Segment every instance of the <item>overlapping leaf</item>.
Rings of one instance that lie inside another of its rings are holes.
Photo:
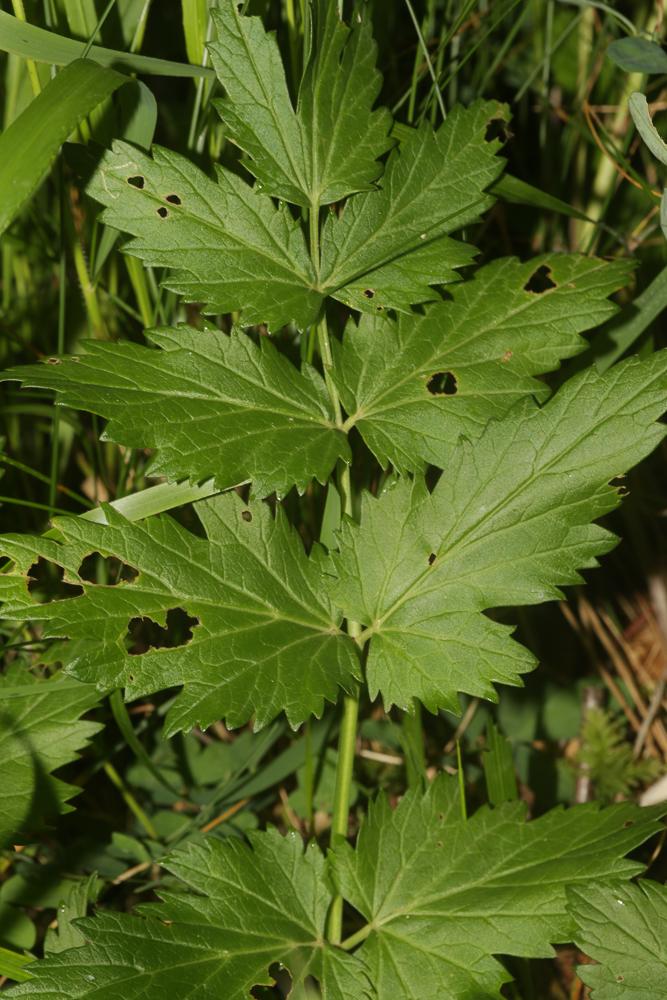
[[[274,983],[268,967],[279,962],[285,965],[298,985],[312,975],[321,983],[323,1000],[366,1000],[371,996],[361,960],[324,942],[324,927],[331,896],[325,880],[325,860],[315,845],[303,852],[301,840],[294,835],[283,838],[274,832],[251,836],[252,850],[238,840],[209,841],[174,854],[166,866],[189,887],[189,893],[162,892],[163,905],[143,907],[144,919],[111,913],[79,924],[89,941],[84,947],[55,955],[30,967],[36,978],[9,991],[12,996],[69,1000],[94,996],[98,1000],[154,1000],[166,994],[184,1000],[246,1000],[253,986]]]
[[[659,1000],[667,997],[667,887],[651,881],[640,881],[637,886],[619,884],[611,886],[597,885],[592,879],[590,886],[569,890],[569,909],[579,928],[573,938],[580,949],[601,964],[580,966],[577,970],[579,976],[592,990],[592,1000]]]
[[[127,251],[150,265],[171,268],[166,285],[190,301],[202,302],[209,313],[242,311],[246,324],[265,323],[272,329],[293,321],[303,327],[316,318],[323,295],[315,289],[316,279],[300,225],[289,213],[229,170],[218,169],[216,183],[183,156],[155,146],[151,158],[126,143],[117,142],[103,157],[87,192],[104,206],[103,220],[111,227],[135,236],[126,246]]]
[[[29,674],[12,671],[9,675],[0,676],[0,754],[2,777],[0,784],[0,849],[15,843],[22,843],[41,826],[69,808],[66,804],[77,789],[52,776],[51,772],[74,759],[77,753],[100,727],[96,723],[81,721],[82,714],[92,707],[100,697],[94,688],[63,677],[42,681]]]
[[[217,29],[217,41],[210,46],[214,67],[227,96],[216,103],[231,138],[249,155],[245,163],[268,194],[305,207],[333,202],[369,187],[381,170],[378,158],[388,149],[391,118],[386,109],[371,111],[382,81],[375,68],[376,50],[368,14],[360,11],[351,30],[340,21],[336,5],[320,0],[313,5],[311,53],[299,91],[296,112],[292,104],[276,39],[265,32],[260,18],[243,16],[234,0],[220,0],[212,13]]]
[[[469,821],[462,820],[456,780],[441,775],[423,797],[419,791],[409,792],[393,813],[383,796],[372,806],[354,849],[342,842],[335,848],[332,871],[341,892],[371,926],[369,936],[355,954],[366,962],[378,998],[458,1000],[488,1000],[500,997],[499,988],[509,975],[492,955],[507,954],[535,957],[553,955],[551,944],[571,939],[574,924],[566,909],[566,885],[580,885],[590,880],[605,884],[636,873],[642,867],[622,856],[657,830],[656,810],[647,811],[627,803],[600,811],[593,805],[553,811],[532,822],[525,823],[525,807],[519,802],[479,810]]]
[[[436,133],[425,124],[402,143],[390,156],[379,190],[360,194],[349,199],[339,217],[332,213],[323,226],[320,287],[352,308],[377,314],[388,308],[406,311],[413,304],[436,298],[431,285],[457,280],[456,269],[472,261],[475,250],[447,235],[478,220],[494,199],[484,192],[502,171],[502,162],[496,155],[501,143],[496,139],[486,140],[486,131],[492,120],[505,117],[506,109],[496,102],[477,102],[466,109],[456,106]]]
[[[415,470],[421,461],[439,462],[443,440],[453,443],[462,435],[474,440],[490,419],[502,416],[516,401],[528,395],[544,397],[548,389],[533,376],[557,368],[561,360],[582,351],[587,344],[578,334],[606,320],[617,308],[606,298],[626,282],[629,268],[625,262],[608,263],[591,258],[565,254],[541,256],[525,264],[508,257],[481,268],[474,279],[451,287],[449,301],[429,307],[424,314],[400,315],[397,323],[363,317],[358,327],[350,321],[332,374],[349,415],[383,466],[390,462],[400,470]]]
[[[493,699],[493,682],[518,683],[519,674],[531,668],[532,656],[509,638],[510,630],[479,613],[493,607],[537,603],[559,597],[559,586],[580,581],[579,569],[596,565],[596,557],[614,545],[614,536],[591,522],[619,503],[618,489],[606,484],[646,456],[664,436],[664,427],[653,422],[666,407],[667,352],[662,351],[643,362],[632,359],[601,376],[589,371],[571,380],[543,409],[522,403],[501,420],[490,424],[477,442],[443,450],[439,465],[445,470],[433,493],[403,480],[378,500],[364,498],[361,527],[348,523],[341,535],[341,552],[334,558],[339,577],[334,591],[346,615],[366,626],[365,636],[371,640],[366,674],[372,697],[380,690],[386,703],[407,706],[415,696],[432,710],[442,707],[458,710],[457,691]]]
[[[170,479],[200,481],[213,478],[221,490],[251,479],[255,495],[284,494],[295,484],[302,491],[313,477],[324,481],[339,458],[350,459],[346,436],[336,428],[331,403],[321,377],[310,367],[301,373],[263,337],[258,348],[247,335],[235,330],[230,337],[219,331],[200,331],[187,327],[155,331],[148,336],[161,351],[129,343],[89,342],[86,355],[16,370],[11,374],[30,385],[57,390],[66,404],[83,408],[110,419],[105,436],[124,445],[159,449],[153,471]]]
[[[53,652],[78,679],[95,683],[102,691],[125,686],[128,699],[181,684],[183,688],[167,716],[167,733],[225,718],[231,726],[241,725],[253,715],[258,729],[284,710],[294,727],[313,713],[321,715],[325,699],[335,700],[339,685],[349,687],[358,673],[358,662],[351,640],[339,630],[340,618],[320,584],[320,572],[305,554],[300,540],[279,508],[274,519],[266,503],[244,504],[235,493],[198,503],[197,510],[209,539],[198,538],[164,515],[132,524],[108,506],[106,526],[75,518],[56,518],[57,538],[10,535],[0,539],[0,548],[15,561],[12,596],[5,591],[7,616],[43,621],[45,635],[68,639]],[[82,586],[83,595],[41,605],[34,603],[26,587],[25,573],[38,556],[64,567],[67,581]],[[138,571],[136,579],[112,585],[93,584],[80,574],[84,558],[95,551]],[[140,653],[131,648],[132,627],[151,622],[163,630],[171,624],[184,612],[189,623],[178,645],[169,647],[165,640]]]

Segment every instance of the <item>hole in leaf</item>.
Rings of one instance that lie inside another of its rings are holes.
[[[145,185],[145,180],[143,176],[139,175],[133,175],[135,176],[128,177],[127,180],[128,185],[132,186],[138,189],[143,189]]]
[[[625,979],[624,975],[620,974],[618,974],[615,978],[616,982],[621,983],[622,983],[626,980]]]
[[[64,582],[64,569],[39,556],[37,561],[28,569],[28,590],[37,603],[44,604],[57,600],[62,600],[83,595],[83,589],[79,586]]]
[[[58,365],[62,363],[61,359],[60,359],[56,357],[52,357],[47,359],[47,363],[53,365]]]
[[[115,585],[122,582],[131,582],[135,580],[139,571],[113,556],[104,557],[98,552],[93,552],[84,558],[78,570],[78,575],[83,579],[94,584],[109,585]]]
[[[427,390],[433,395],[455,395],[457,391],[458,387],[456,376],[449,371],[434,373],[427,382]]]
[[[428,561],[429,565],[433,565],[437,558],[436,553],[432,552],[428,557]]]
[[[253,516],[250,510],[244,510],[241,514],[242,519],[248,523],[252,521],[253,517]]]
[[[626,820],[623,825],[624,828],[629,828],[633,826],[635,821],[631,820]]]
[[[551,269],[545,265],[540,265],[524,286],[524,290],[536,294],[540,294],[553,288],[557,287],[555,282],[550,278]]]
[[[363,293],[364,297],[365,297],[370,300],[370,299],[374,298],[376,292],[372,289],[368,288],[366,289],[365,289]]]
[[[181,199],[177,194],[171,194],[166,196],[166,201],[177,206],[182,204]]]
[[[499,118],[495,118],[488,123],[485,130],[485,139],[487,142],[491,142],[495,140],[499,140],[504,144],[508,138],[508,131],[505,122]]]
[[[164,219],[168,217],[169,213],[168,209],[164,206],[160,206],[157,210],[157,213],[160,218]]]
[[[129,622],[126,638],[129,655],[140,655],[146,652],[150,648],[175,648],[186,645],[192,638],[193,628],[199,624],[199,619],[188,615],[184,609],[178,607],[167,611],[166,618],[166,628],[161,626],[148,617],[134,618]]]

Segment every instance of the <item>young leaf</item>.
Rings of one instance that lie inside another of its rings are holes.
[[[345,615],[366,626],[365,638],[371,639],[366,674],[372,698],[380,689],[386,704],[404,707],[416,696],[430,709],[458,709],[457,691],[494,699],[493,682],[518,683],[519,675],[532,667],[532,655],[508,638],[511,630],[479,613],[488,608],[544,602],[560,596],[559,586],[580,582],[579,569],[596,565],[596,558],[615,544],[612,534],[590,523],[620,503],[618,489],[606,484],[646,456],[664,436],[665,428],[653,422],[664,409],[667,384],[667,352],[662,351],[642,362],[632,359],[601,376],[589,371],[570,380],[543,409],[521,404],[501,421],[490,423],[478,442],[443,450],[439,464],[445,471],[431,496],[419,482],[412,487],[404,479],[377,500],[367,496],[363,499],[361,527],[348,522],[341,534],[341,552],[332,557],[340,577],[334,590]]]
[[[88,410],[110,419],[104,437],[132,447],[159,449],[153,472],[174,481],[189,479],[195,483],[212,478],[220,490],[251,480],[255,495],[284,494],[295,484],[302,492],[314,476],[323,483],[339,458],[350,460],[347,438],[336,426],[330,399],[320,376],[310,367],[301,373],[263,336],[258,345],[237,329],[229,336],[219,331],[199,331],[187,326],[150,332],[149,338],[161,351],[130,343],[88,342],[85,355],[15,370],[10,374],[30,385],[57,390],[66,404]]]
[[[592,1000],[658,1000],[667,996],[667,887],[645,879],[636,886],[620,884],[605,886],[594,884],[568,890],[569,910],[578,927],[574,939],[578,947],[601,964],[578,966],[577,973],[584,983],[592,989]]]
[[[246,504],[234,493],[202,501],[196,508],[208,537],[201,540],[164,515],[132,524],[107,505],[108,526],[76,518],[55,518],[56,538],[8,535],[0,539],[0,548],[15,561],[13,597],[9,597],[5,613],[13,618],[43,621],[46,636],[68,638],[53,652],[77,678],[95,683],[101,691],[125,686],[128,699],[177,685],[184,687],[167,716],[166,734],[199,724],[205,727],[223,716],[232,727],[244,724],[253,714],[258,729],[284,710],[295,727],[311,714],[321,715],[325,699],[335,700],[339,685],[349,688],[360,674],[352,641],[339,630],[340,618],[323,589],[319,570],[305,555],[302,544],[279,507],[274,518],[265,503]],[[83,596],[35,605],[22,577],[38,555],[64,568],[67,581],[83,587]],[[134,580],[108,585],[92,583],[81,574],[83,558],[96,551],[138,572]],[[131,648],[141,628],[158,635],[143,642],[146,652]],[[181,621],[181,634],[177,644],[163,631]]]
[[[250,836],[252,850],[239,840],[211,840],[175,853],[167,862],[167,868],[187,885],[189,892],[160,891],[164,903],[142,907],[143,918],[113,913],[78,923],[89,943],[79,948],[60,953],[31,966],[35,978],[13,990],[13,996],[65,1000],[89,997],[130,1000],[158,1000],[166,993],[181,1000],[246,1000],[254,986],[274,983],[268,967],[280,962],[288,969],[297,988],[310,975],[320,982],[323,1000],[367,1000],[371,997],[362,960],[324,941],[324,928],[331,895],[326,883],[324,858],[315,844],[303,851],[302,842],[294,833],[283,838],[275,831]]]
[[[351,30],[338,17],[337,6],[325,0],[317,0],[312,9],[313,24],[311,53],[300,87],[296,113],[292,105],[276,38],[266,33],[260,18],[243,16],[234,0],[219,0],[211,13],[217,29],[217,41],[210,46],[213,64],[227,97],[215,103],[232,140],[249,155],[244,163],[268,194],[305,207],[338,201],[352,193],[369,188],[382,169],[377,159],[390,147],[391,117],[386,109],[371,111],[382,81],[375,68],[376,48],[372,38],[369,14],[359,12]]]
[[[126,250],[149,265],[173,268],[167,286],[190,301],[203,302],[208,313],[242,311],[245,324],[265,323],[273,329],[293,321],[302,327],[309,324],[317,315],[323,295],[315,289],[315,276],[300,225],[284,207],[279,207],[230,171],[218,168],[216,183],[183,156],[155,146],[152,158],[124,142],[114,142],[112,150],[106,153],[86,191],[106,207],[101,219],[110,226],[135,236],[126,246]]]
[[[399,997],[403,1000],[495,998],[509,974],[492,956],[502,954],[537,957],[553,955],[552,943],[570,940],[574,924],[566,909],[566,886],[597,880],[604,884],[632,875],[642,867],[622,856],[658,830],[657,813],[625,803],[601,811],[594,805],[552,811],[527,824],[523,803],[508,803],[494,809],[482,808],[467,821],[461,818],[456,780],[442,775],[423,794],[416,790],[407,793],[393,813],[384,795],[372,805],[354,848],[340,840],[334,851],[331,870],[338,889],[371,926],[370,933],[356,955],[365,961],[378,997]]]
[[[472,261],[475,250],[447,235],[478,220],[494,199],[483,192],[501,172],[503,161],[496,156],[501,142],[486,139],[487,128],[494,119],[505,119],[507,109],[495,102],[477,102],[466,109],[456,106],[435,134],[427,124],[416,130],[389,158],[380,190],[355,195],[347,201],[340,217],[330,213],[323,227],[320,288],[354,309],[376,313],[389,309],[408,310],[411,305],[437,297],[430,285],[457,280],[456,269]]]
[[[350,321],[332,374],[348,414],[382,465],[390,462],[400,470],[414,470],[425,462],[439,462],[443,440],[455,443],[462,434],[474,440],[491,418],[501,417],[519,399],[532,395],[543,398],[549,390],[533,376],[556,369],[561,360],[585,349],[586,343],[578,334],[606,320],[617,308],[606,298],[627,281],[629,266],[624,262],[607,262],[575,255],[553,254],[522,263],[512,258],[500,259],[480,269],[473,280],[450,287],[450,301],[429,307],[424,314],[401,315],[396,322],[363,317],[358,327]]]
[[[55,769],[75,759],[78,751],[102,727],[92,722],[81,721],[81,716],[98,701],[99,696],[93,687],[60,676],[48,681],[39,681],[32,674],[13,674],[0,676],[0,759],[2,763],[2,781],[0,785],[0,850],[14,843],[24,843],[35,830],[70,808],[65,804],[79,790],[50,775]]]

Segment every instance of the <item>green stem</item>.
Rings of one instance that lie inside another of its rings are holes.
[[[159,841],[159,836],[149,817],[139,804],[113,765],[108,761],[103,764],[103,769],[112,783],[118,790],[126,804],[150,838],[156,841]]]
[[[369,923],[365,925],[359,930],[340,943],[340,947],[346,951],[351,950],[368,938],[373,929],[373,925]]]
[[[339,738],[331,837],[347,836],[349,819],[350,795],[356,746],[357,727],[359,708],[359,690],[352,694],[345,694],[343,704],[343,713]],[[324,306],[322,316],[317,325],[318,344],[323,366],[325,380],[338,426],[342,426],[343,421],[341,404],[337,389],[331,377],[333,357]],[[315,271],[319,274],[320,256],[319,225],[320,204],[316,200],[310,205],[309,220],[310,252]],[[333,899],[328,919],[328,937],[335,943],[340,942],[342,934],[343,900],[339,895]],[[339,483],[343,512],[349,516],[353,515],[353,495],[349,465],[343,465],[340,472]],[[356,640],[362,630],[358,622],[348,620],[347,631]]]

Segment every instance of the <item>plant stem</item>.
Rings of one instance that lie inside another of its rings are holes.
[[[41,85],[36,64],[32,59],[26,57],[25,61],[27,70],[34,96],[40,95],[41,90]],[[23,0],[12,0],[12,4],[14,13],[18,20],[25,22],[27,21]]]
[[[359,689],[352,694],[345,694],[343,702],[343,712],[339,737],[333,812],[332,816],[331,837],[346,836],[348,831],[350,794],[355,754],[359,705]],[[323,366],[325,380],[338,426],[343,424],[341,404],[337,389],[331,377],[333,356],[324,306],[317,327],[318,344]],[[316,273],[319,273],[320,256],[319,237],[319,202],[315,201],[310,205],[309,220],[310,254]],[[342,464],[339,476],[339,487],[343,512],[350,517],[353,513],[353,496],[350,467]],[[343,900],[338,896],[333,899],[328,919],[328,937],[335,943],[341,942],[342,932]],[[355,641],[361,633],[361,626],[355,621],[347,620],[347,632]]]

